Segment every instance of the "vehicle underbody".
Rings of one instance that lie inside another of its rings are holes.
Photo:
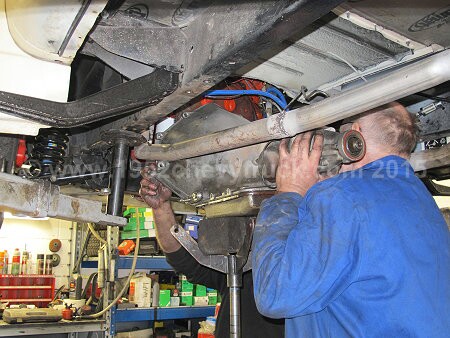
[[[75,28],[93,5],[80,5],[68,30],[52,43],[43,59],[58,55],[62,64],[72,64],[66,103],[15,91],[0,91],[0,118],[6,117],[1,127],[2,171],[36,181],[50,181],[59,186],[64,193],[92,198],[112,194],[110,172],[114,166],[113,148],[121,142],[134,149],[128,164],[126,191],[129,196],[138,196],[140,171],[149,162],[158,161],[159,170],[169,174],[160,179],[176,193],[174,199],[210,217],[255,214],[261,201],[274,192],[273,181],[261,175],[260,159],[269,143],[306,131],[338,126],[342,120],[396,99],[417,116],[421,129],[421,142],[413,155],[413,166],[433,194],[449,196],[450,190],[436,181],[450,178],[449,123],[450,65],[448,22],[449,8],[444,1],[431,1],[425,5],[419,1],[263,1],[141,1],[94,1],[101,11],[78,48],[66,55]],[[209,90],[267,90],[274,87],[289,104],[289,109],[283,109],[269,98],[255,95],[213,96]],[[6,13],[20,12],[21,7],[8,0],[4,8]],[[16,165],[17,149],[22,149],[24,160],[23,165]],[[22,134],[15,129],[19,122],[28,128]],[[49,150],[42,146],[52,141],[53,147]],[[12,33],[12,18],[8,24]]]

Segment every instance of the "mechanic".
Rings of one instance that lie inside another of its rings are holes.
[[[165,254],[168,262],[176,271],[185,275],[191,283],[201,284],[219,291],[222,301],[216,324],[215,338],[230,338],[230,329],[229,311],[230,303],[226,274],[217,271],[201,265],[183,248],[170,232],[170,228],[177,223],[169,199],[172,191],[151,177],[148,172],[156,168],[152,165],[142,171],[140,195],[153,210],[158,242]],[[248,271],[243,273],[243,278],[241,292],[241,323],[242,337],[249,338],[284,337],[284,319],[273,319],[262,316],[258,311],[254,300],[252,274]]]
[[[393,102],[364,113],[343,126],[360,131],[367,142],[367,153],[361,161],[342,168],[339,175],[321,181],[317,173],[323,138],[317,137],[310,152],[311,133],[299,134],[288,153],[285,140],[280,146],[280,158],[276,178],[278,193],[263,203],[258,217],[253,240],[253,273],[256,304],[262,314],[275,318],[286,318],[286,337],[448,337],[450,330],[449,324],[450,282],[449,233],[445,222],[433,198],[418,178],[407,160],[417,141],[417,128],[413,118],[400,103]]]

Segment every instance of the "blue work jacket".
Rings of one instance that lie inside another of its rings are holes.
[[[358,170],[341,174],[314,185],[303,197],[296,193],[281,193],[263,202],[254,232],[252,259],[255,297],[258,310],[264,315],[275,318],[286,318],[286,338],[329,337],[450,337],[449,287],[450,282],[449,235],[446,223],[430,193],[415,175],[409,163],[399,156],[388,156],[371,163]]]

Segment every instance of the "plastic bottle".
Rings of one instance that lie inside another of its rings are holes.
[[[16,248],[13,254],[12,259],[11,274],[14,275],[19,275],[20,271],[20,252],[19,248]]]
[[[22,257],[21,270],[20,274],[23,275],[27,274],[28,255],[28,252],[24,250],[22,254]]]
[[[158,282],[156,281],[154,281],[154,284],[152,290],[152,307],[158,307],[159,305],[159,301],[160,287]]]
[[[5,261],[2,273],[4,274],[8,274],[9,266],[9,255],[6,249],[4,252],[4,263]]]
[[[28,251],[28,258],[26,266],[26,274],[30,275],[33,274],[34,274],[33,263],[31,252]]]

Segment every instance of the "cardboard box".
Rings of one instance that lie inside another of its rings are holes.
[[[168,307],[170,306],[171,298],[171,291],[169,290],[160,290],[159,295],[159,307]]]
[[[195,287],[195,296],[198,297],[203,297],[207,296],[207,291],[206,286],[196,284]]]
[[[138,212],[138,213],[142,213],[150,211],[152,211],[152,209],[150,208],[141,207],[139,208],[131,207],[127,207],[123,214],[124,217],[128,216],[132,216]]]
[[[197,224],[198,226],[199,222],[204,218],[202,216],[192,215],[188,215],[187,214],[185,223]]]
[[[197,239],[198,239],[198,224],[185,223],[184,228],[189,234],[192,238]]]
[[[144,224],[148,225],[146,226],[154,225],[154,219],[150,217],[141,217],[139,218],[132,218],[128,219],[127,226],[137,226],[138,221],[138,219],[142,228],[143,223]]]
[[[141,223],[140,228],[140,230],[153,230],[154,228],[154,223],[152,222],[144,222],[146,223]],[[137,226],[135,225],[127,225],[123,227],[123,231],[135,231],[137,228]]]
[[[139,221],[141,225],[146,224],[147,226],[152,225],[154,225],[154,221],[153,219],[145,218],[140,218]],[[132,218],[128,220],[127,225],[128,226],[137,226],[138,220],[137,218]]]
[[[170,306],[172,307],[176,307],[180,306],[180,297],[171,297],[170,300]]]
[[[212,289],[208,288],[207,287],[208,304],[209,305],[216,305],[218,300],[217,294],[217,290]]]
[[[208,296],[208,305],[216,305],[218,303],[217,300],[217,296]]]
[[[181,305],[188,306],[193,306],[193,298],[195,297],[191,296],[184,296],[186,297],[181,297]]]
[[[150,229],[148,230],[140,230],[140,238],[155,237],[156,237],[156,230],[154,229]],[[135,229],[134,231],[123,231],[121,232],[121,236],[122,240],[127,239],[135,239],[137,238]]]
[[[181,305],[190,306],[192,306],[194,300],[193,293],[192,291],[188,292],[183,292],[182,290],[181,295]]]
[[[182,293],[184,291],[190,291],[190,292],[194,291],[194,285],[186,280],[182,280],[181,283],[181,289]]]
[[[208,296],[211,295],[217,296],[218,291],[214,289],[210,288],[206,288]]]
[[[208,304],[208,297],[206,296],[202,296],[204,297],[194,297],[194,305],[197,306],[207,306]]]

